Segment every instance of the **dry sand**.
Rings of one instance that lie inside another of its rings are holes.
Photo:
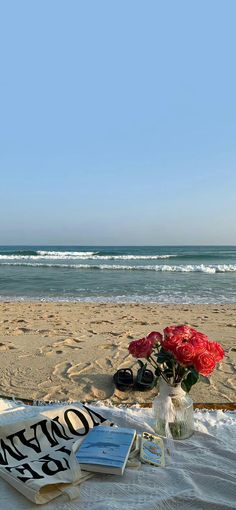
[[[208,335],[210,339],[218,341],[225,347],[226,355],[222,363],[218,365],[212,377],[210,386],[199,383],[191,389],[191,396],[195,402],[235,402],[236,344],[236,305],[180,305],[130,304],[126,305],[82,303],[9,302],[1,302],[0,307],[0,344],[1,358],[0,393],[28,398],[65,400],[66,399],[86,401],[110,399],[113,403],[142,402],[150,402],[157,392],[157,388],[147,392],[132,391],[128,393],[117,391],[114,386],[112,376],[118,368],[132,367],[135,374],[139,366],[129,354],[127,348],[130,341],[144,336],[153,330],[160,331],[168,325],[188,324]]]

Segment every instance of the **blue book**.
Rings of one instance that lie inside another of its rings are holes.
[[[85,438],[76,453],[76,456],[80,464],[82,470],[112,474],[123,474],[128,457],[136,435],[136,430],[129,428],[119,428],[107,426],[97,426],[90,431]]]

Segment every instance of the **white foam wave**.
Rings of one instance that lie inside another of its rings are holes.
[[[0,266],[17,266],[30,267],[53,268],[63,268],[82,270],[93,270],[124,271],[145,271],[168,272],[175,272],[186,273],[197,272],[210,274],[221,273],[236,272],[236,265],[207,265],[209,266],[203,264],[199,265],[156,265],[134,265],[136,266],[128,265],[116,265],[100,264],[96,265],[92,264],[62,264],[48,263],[44,263],[10,262],[0,262]]]
[[[39,250],[35,253],[37,253],[37,255],[45,257],[61,258],[69,258],[73,257],[86,258],[94,255],[98,253],[98,252],[89,251],[85,252],[77,251],[45,251]]]
[[[139,294],[106,296],[102,295],[94,296],[40,296],[30,296],[24,295],[18,296],[4,295],[0,295],[0,302],[26,302],[30,301],[41,302],[74,302],[97,303],[132,304],[130,303],[147,304],[155,303],[164,304],[218,304],[235,303],[236,298],[231,296],[230,298],[223,296],[202,296],[194,294],[194,296],[189,295],[176,295],[172,293],[153,295],[145,295]]]
[[[177,257],[173,254],[153,255],[134,255],[130,254],[124,255],[103,255],[98,252],[83,252],[77,251],[73,252],[67,251],[63,252],[59,251],[40,251],[35,252],[40,256],[48,258],[58,258],[62,259],[65,258],[76,259],[85,258],[103,260],[148,260],[167,259],[173,257]]]
[[[170,272],[181,272],[185,273],[192,272],[199,272],[211,274],[229,272],[236,272],[236,265],[214,265],[205,266],[204,264],[198,265],[148,265],[142,266],[110,265],[102,264],[98,265],[80,264],[78,265],[73,265],[72,264],[73,268],[84,269],[114,270],[142,271]]]
[[[168,254],[164,255],[104,255],[100,255],[96,252],[64,252],[42,251],[36,251],[37,255],[13,255],[15,254],[8,255],[0,254],[0,260],[86,260],[136,260],[151,260],[166,259],[177,256]]]
[[[93,259],[106,260],[149,260],[168,259],[174,257],[176,257],[176,255],[171,255],[167,254],[165,255],[96,255],[92,257]]]

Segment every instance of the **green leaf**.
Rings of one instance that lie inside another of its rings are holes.
[[[209,378],[200,374],[199,375],[199,381],[204,383],[208,385],[212,384],[211,383]]]
[[[146,369],[147,365],[147,363],[143,363],[143,361],[139,359],[137,359],[137,361],[141,369],[144,369],[142,370]]]
[[[199,375],[198,372],[195,371],[197,370],[191,369],[187,376],[187,377],[184,378],[181,384],[182,388],[187,392],[189,392],[191,388],[194,384],[196,384],[199,379]]]
[[[186,383],[186,379],[181,382],[181,386],[184,391],[188,393],[190,391],[191,387],[190,386],[190,389]]]
[[[171,359],[171,355],[167,353],[163,352],[160,352],[157,357],[157,362],[163,364],[161,363],[169,362]]]
[[[169,369],[173,369],[173,360],[168,360],[167,359],[166,364]]]

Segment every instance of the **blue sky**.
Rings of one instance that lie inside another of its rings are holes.
[[[0,45],[1,51],[0,98],[0,244],[236,244],[236,72],[235,63],[236,35],[235,31],[236,1],[201,0],[197,2],[178,0],[67,1],[53,0],[5,2],[0,2]]]

